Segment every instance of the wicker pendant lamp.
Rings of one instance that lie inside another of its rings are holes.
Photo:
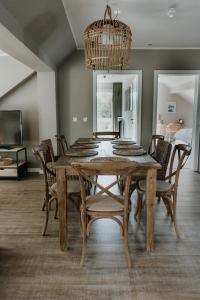
[[[85,61],[86,67],[95,70],[120,70],[128,68],[128,60],[129,50],[131,46],[132,34],[130,28],[124,23],[112,18],[112,14],[111,9],[107,4],[104,15],[104,19],[96,21],[89,25],[86,29],[83,35],[85,56]]]

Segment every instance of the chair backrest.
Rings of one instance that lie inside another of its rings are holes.
[[[175,145],[173,150],[170,162],[169,173],[169,174],[166,178],[171,184],[173,179],[174,179],[174,186],[177,187],[180,173],[180,170],[183,168],[187,161],[191,153],[192,148],[189,146],[185,144],[177,144],[179,145]]]
[[[157,144],[159,140],[164,140],[164,136],[162,135],[152,135],[152,137],[150,145],[148,150],[148,154],[153,155],[156,150]]]
[[[69,149],[67,141],[65,135],[55,135],[55,136],[57,143],[57,147],[60,155],[64,155],[67,150]]]
[[[107,161],[105,157],[104,160],[99,162],[79,163],[74,163],[71,165],[75,168],[79,175],[81,195],[82,207],[86,208],[87,203],[94,201],[103,194],[105,194],[109,196],[116,201],[124,205],[124,208],[128,208],[129,190],[130,189],[131,177],[135,170],[138,168],[139,164],[135,162],[113,162],[108,160]],[[120,175],[119,177],[114,176],[114,180],[106,186],[104,186],[99,183],[94,178],[99,175]],[[125,184],[124,195],[120,196],[110,191],[110,189],[118,184],[122,180]],[[85,181],[90,182],[90,183],[98,188],[98,192],[93,195],[87,195],[85,188]]]
[[[161,164],[161,169],[157,171],[157,179],[162,180],[164,180],[166,176],[167,169],[171,153],[172,146],[171,143],[168,142],[161,139],[159,139],[155,150],[152,156],[157,162]]]
[[[45,185],[46,193],[48,193],[49,189],[55,181],[56,179],[55,172],[53,172],[53,170],[52,166],[47,160],[49,153],[49,149],[47,145],[41,144],[39,146],[35,147],[32,149],[33,153],[38,161],[39,161],[43,172]]]
[[[45,139],[47,140],[42,140],[41,143],[41,147],[42,145],[47,146],[47,149],[46,158],[45,158],[47,163],[50,162],[55,162],[55,157],[52,143],[51,139]]]
[[[114,132],[104,131],[100,131],[98,132],[93,132],[93,137],[96,138],[103,138],[107,139],[112,138],[110,139],[115,138],[120,138],[120,132]]]

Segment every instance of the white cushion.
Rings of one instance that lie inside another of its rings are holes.
[[[165,192],[169,191],[172,187],[172,186],[173,185],[168,182],[161,180],[157,180],[156,183],[156,191],[159,192]],[[146,191],[146,180],[140,180],[139,183],[139,189],[142,191]]]
[[[68,181],[67,188],[67,193],[81,192],[80,191],[79,181]],[[52,190],[52,193],[57,193],[57,182],[53,184],[50,188],[50,193]]]
[[[87,204],[87,209],[88,211],[103,212],[122,212],[124,208],[124,206],[120,203],[108,196],[104,195],[103,195],[99,197],[93,202],[91,202]]]

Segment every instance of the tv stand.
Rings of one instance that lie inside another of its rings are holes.
[[[11,146],[7,145],[9,146],[4,146],[0,145],[0,149],[6,150],[10,150],[16,148],[16,146],[13,146],[9,145]]]
[[[0,166],[0,179],[3,178],[15,178],[19,180],[23,177],[27,175],[27,150],[25,146],[10,146],[12,147],[0,148],[0,156],[3,157],[9,157],[13,158],[13,163],[9,165]]]

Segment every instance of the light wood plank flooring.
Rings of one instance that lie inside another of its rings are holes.
[[[49,224],[46,237],[41,236],[44,214],[41,209],[43,194],[43,184],[42,177],[38,175],[32,176],[19,182],[14,180],[0,180],[0,299],[17,300],[39,299],[48,300],[53,299],[58,300],[62,299],[103,300],[112,299],[117,300],[121,299],[154,300],[170,299],[175,300],[187,300],[200,299],[200,175],[184,169],[181,176],[178,199],[178,219],[182,239],[178,242],[162,203],[156,205],[155,240],[155,249],[153,255],[148,255],[145,250],[144,223],[135,232],[135,225],[132,218],[129,233],[130,249],[133,266],[131,270],[127,269],[124,256],[122,239],[119,233],[118,225],[111,221],[102,220],[94,223],[88,244],[87,258],[83,268],[79,268],[81,243],[78,214],[71,204],[70,217],[70,251],[62,253],[59,249],[58,238],[58,221],[53,219],[53,211]],[[135,204],[133,198],[133,210]]]

